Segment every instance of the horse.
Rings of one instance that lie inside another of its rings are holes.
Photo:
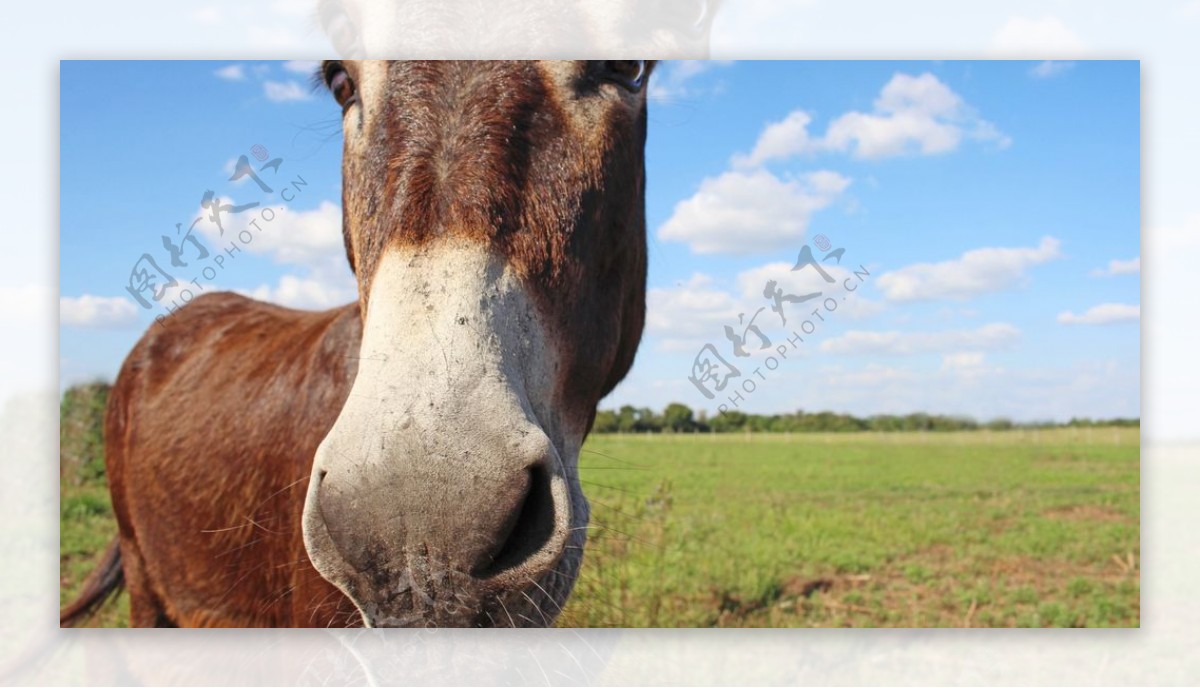
[[[296,311],[227,292],[200,295],[144,334],[125,360],[110,392],[104,427],[107,476],[119,530],[77,599],[59,612],[63,627],[82,621],[123,586],[129,593],[131,625],[196,627],[389,626],[549,626],[570,595],[584,552],[590,510],[577,474],[581,447],[594,421],[597,403],[630,371],[644,326],[646,275],[645,196],[646,86],[653,61],[498,62],[323,61],[317,74],[343,112],[343,234],[346,254],[358,286],[358,301],[323,312]]]

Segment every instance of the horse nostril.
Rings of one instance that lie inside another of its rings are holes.
[[[537,465],[530,469],[529,483],[521,506],[508,531],[497,542],[498,546],[490,562],[471,573],[481,578],[488,578],[517,567],[526,562],[545,548],[553,536],[556,518],[550,475],[545,466]]]

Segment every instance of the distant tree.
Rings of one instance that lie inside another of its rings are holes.
[[[893,432],[902,429],[902,420],[896,416],[892,415],[876,415],[870,417],[867,422],[868,429],[878,432]]]
[[[770,417],[754,414],[748,414],[744,423],[743,428],[755,433],[762,433],[770,431]]]
[[[616,413],[610,410],[602,410],[597,412],[593,425],[592,432],[597,433],[610,433],[617,432],[619,428],[618,417]]]
[[[717,415],[710,419],[709,424],[714,432],[735,432],[742,431],[747,421],[747,415],[738,411],[728,411]]]
[[[709,417],[703,409],[696,413],[684,403],[676,402],[667,405],[660,416],[651,409],[625,405],[614,411],[598,411],[593,429],[596,433],[621,432],[627,433],[688,432],[739,432],[772,433],[795,432],[881,432],[914,431],[958,432],[986,428],[992,430],[1065,428],[1070,427],[1140,427],[1140,418],[1114,418],[1110,419],[1074,418],[1064,422],[1045,420],[1016,422],[1007,418],[996,418],[984,423],[964,415],[936,415],[920,412],[902,416],[879,414],[865,418],[829,411],[807,413],[801,410],[791,413],[765,415],[728,411]]]
[[[1010,430],[1014,428],[1014,424],[1009,418],[994,418],[986,424],[987,429],[991,430],[1004,431]]]
[[[617,417],[617,431],[623,433],[631,433],[637,431],[638,413],[634,407],[629,405],[624,405],[618,410]]]
[[[934,431],[952,431],[971,430],[975,429],[979,426],[974,419],[962,416],[949,416],[937,415],[930,418],[930,429]]]
[[[637,410],[637,418],[636,425],[637,431],[642,432],[656,433],[662,431],[663,425],[662,418],[649,408],[642,408]]]
[[[681,403],[676,402],[668,405],[664,410],[662,416],[662,422],[663,428],[675,432],[689,432],[695,429],[696,424],[693,417],[693,412],[691,408]]]
[[[913,413],[904,417],[903,429],[909,431],[929,431],[932,427],[932,421],[929,415],[925,413]]]

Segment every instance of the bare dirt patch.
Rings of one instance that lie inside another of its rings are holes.
[[[1074,521],[1097,522],[1115,522],[1124,520],[1124,515],[1114,509],[1097,505],[1073,505],[1062,507],[1058,507],[1045,511],[1043,515],[1050,518]]]

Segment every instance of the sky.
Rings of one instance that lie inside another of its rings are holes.
[[[714,414],[722,407],[760,413],[831,410],[859,414],[925,412],[1032,420],[1139,415],[1140,387],[1140,87],[1138,62],[821,62],[673,62],[661,64],[651,78],[646,162],[649,263],[647,329],[630,375],[599,405],[661,408],[674,400]],[[115,375],[124,356],[166,304],[204,290],[233,290],[298,308],[329,308],[356,297],[340,236],[340,112],[329,96],[310,87],[311,62],[63,62],[61,66],[61,211],[60,386]],[[134,268],[178,277],[174,289],[128,292]],[[209,191],[228,211],[221,229],[203,218],[183,240]],[[244,229],[257,237],[207,272],[226,245]],[[810,265],[792,271],[805,246],[833,283]],[[785,299],[782,308],[763,294],[769,280]],[[241,155],[254,174],[233,181]],[[163,237],[182,250],[174,267]],[[725,329],[744,338],[740,357]],[[744,330],[751,317],[763,337]]]

